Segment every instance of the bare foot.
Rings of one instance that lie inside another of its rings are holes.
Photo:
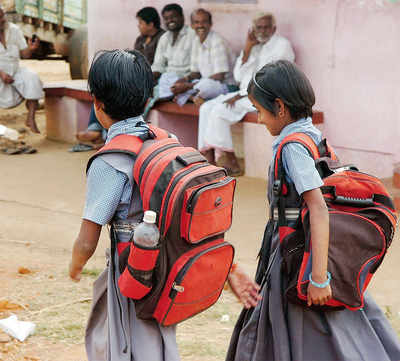
[[[28,113],[28,118],[25,123],[25,124],[33,133],[40,134],[40,130],[38,128],[34,117],[30,117]]]
[[[210,164],[215,165],[216,165],[215,157],[215,153],[214,149],[207,149],[209,150],[201,151],[201,153],[207,160]]]
[[[76,137],[79,141],[84,142],[89,142],[98,143],[103,142],[102,135],[102,133],[98,131],[81,131],[76,134]]]
[[[198,106],[201,106],[205,101],[204,99],[198,96],[194,96],[192,101]]]
[[[225,168],[230,176],[237,176],[242,174],[242,172],[239,164],[234,152],[224,152],[225,156],[225,158],[224,156],[225,161],[221,166]]]
[[[40,132],[37,126],[35,119],[35,113],[39,106],[38,101],[39,100],[29,100],[31,99],[27,100],[25,104],[28,110],[28,115],[25,124],[33,133],[40,134]]]

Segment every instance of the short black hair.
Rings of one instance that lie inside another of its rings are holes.
[[[278,97],[286,105],[293,120],[298,120],[302,118],[312,116],[312,108],[315,103],[315,95],[310,82],[304,73],[292,62],[285,60],[280,60],[266,65],[254,75],[253,79],[248,86],[248,94],[250,95],[266,109],[276,116],[277,112],[277,105],[275,101]]]
[[[200,8],[196,9],[192,12],[190,18],[191,16],[191,22],[193,22],[193,16],[199,13],[206,14],[208,17],[209,23],[212,24],[212,13],[207,10],[203,8]]]
[[[150,65],[146,59],[139,51],[131,50],[113,50],[109,51],[103,50],[96,54],[94,59],[91,65],[88,77],[88,85],[90,93],[104,104],[104,111],[108,116],[117,121],[141,115],[143,113],[145,105],[153,90],[153,77]]]
[[[137,12],[136,17],[138,17],[144,21],[148,24],[153,23],[155,28],[159,29],[160,27],[160,17],[157,11],[154,7],[144,7]]]
[[[179,4],[173,3],[169,4],[167,4],[162,10],[162,14],[163,16],[165,12],[170,11],[176,11],[179,15],[183,17],[183,11],[182,7]]]

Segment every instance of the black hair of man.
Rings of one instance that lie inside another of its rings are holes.
[[[182,7],[179,4],[173,3],[169,4],[167,4],[162,10],[161,14],[164,15],[165,12],[170,11],[174,11],[178,13],[179,15],[183,17],[183,11]]]
[[[160,17],[157,11],[154,7],[144,7],[137,12],[136,17],[138,17],[148,24],[153,23],[154,27],[158,29],[160,29]]]
[[[194,16],[200,13],[200,14],[204,14],[208,16],[209,23],[212,24],[212,16],[211,12],[210,12],[203,8],[198,8],[200,9],[195,9],[191,14],[191,22],[193,22],[193,16]]]
[[[312,108],[315,103],[315,95],[313,89],[309,80],[303,72],[292,62],[285,60],[280,60],[266,65],[255,74],[248,87],[248,94],[250,95],[267,110],[276,116],[278,109],[275,101],[278,97],[286,105],[293,120],[298,120],[302,118],[312,116]]]
[[[131,50],[127,51],[123,50],[114,50],[108,51],[104,50],[97,53],[91,65],[88,78],[88,85],[90,93],[98,100],[104,104],[104,112],[111,118],[117,121],[141,115],[143,113],[145,105],[153,90],[153,77],[150,65],[146,59],[139,51]]]

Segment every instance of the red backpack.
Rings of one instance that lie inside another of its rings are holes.
[[[312,254],[309,213],[308,208],[293,186],[286,181],[281,157],[283,146],[293,142],[302,144],[314,159],[324,184],[321,189],[329,211],[329,237],[328,270],[331,274],[332,299],[323,307],[332,309],[345,307],[351,310],[358,310],[364,306],[364,293],[373,275],[382,262],[393,238],[397,220],[392,200],[381,181],[377,178],[359,171],[353,166],[340,167],[337,158],[325,139],[317,146],[309,136],[303,133],[295,133],[284,138],[277,151],[274,170],[274,189],[283,262],[283,271],[289,280],[285,292],[289,301],[306,305],[309,277],[312,267]],[[297,208],[297,217],[294,215]]]
[[[151,210],[157,213],[157,223],[160,233],[160,240],[158,249],[148,249],[136,246],[133,242],[117,244],[122,273],[118,281],[119,287],[122,294],[135,300],[136,315],[143,319],[154,319],[164,326],[176,324],[208,308],[217,301],[222,291],[232,264],[234,253],[234,247],[224,240],[224,233],[231,227],[233,201],[236,179],[227,176],[225,169],[211,165],[206,160],[196,149],[183,146],[164,130],[150,126],[153,139],[143,141],[138,137],[127,135],[116,136],[94,156],[106,153],[122,153],[132,155],[135,159],[133,177],[140,191],[144,211]]]

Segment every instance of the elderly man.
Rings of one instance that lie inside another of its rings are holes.
[[[241,172],[237,159],[234,153],[230,126],[243,118],[245,114],[254,110],[250,101],[247,96],[247,86],[254,73],[267,63],[283,59],[284,60],[294,61],[295,56],[292,47],[287,39],[276,34],[276,24],[274,16],[270,13],[264,13],[257,16],[253,21],[253,28],[248,34],[245,46],[235,64],[234,73],[235,78],[240,84],[240,91],[220,96],[210,101],[206,102],[200,107],[199,120],[198,148],[210,163],[215,163],[215,150],[219,150],[224,156],[225,162],[223,165],[231,175],[239,175]]]
[[[174,98],[181,105],[185,103],[189,97],[196,95],[193,102],[200,104],[209,99],[214,98],[221,94],[225,94],[229,91],[238,90],[228,86],[234,83],[232,75],[232,71],[234,60],[234,55],[226,41],[218,34],[211,30],[212,24],[212,16],[210,12],[201,8],[194,11],[191,15],[191,24],[197,36],[195,37],[192,48],[190,69],[191,73],[177,82],[171,89],[174,94],[179,96]]]
[[[14,24],[7,21],[4,10],[0,7],[0,108],[9,108],[17,106],[26,98],[26,106],[28,110],[28,116],[25,124],[35,133],[40,133],[35,121],[35,113],[38,107],[38,100],[44,96],[42,85],[38,75],[27,69],[19,66],[19,62],[20,58],[30,58],[35,50],[39,47],[40,42],[37,37],[34,41],[30,38],[27,43],[20,29]]]

